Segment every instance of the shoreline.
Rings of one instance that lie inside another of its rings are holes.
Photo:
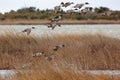
[[[77,24],[81,25],[79,24],[120,24],[120,20],[61,20],[63,21],[59,21],[58,23],[64,25],[68,24],[67,25]],[[0,25],[45,25],[50,23],[50,21],[48,20],[3,20],[5,21],[0,21]]]

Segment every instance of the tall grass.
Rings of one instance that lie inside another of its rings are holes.
[[[120,40],[115,38],[110,37],[98,34],[94,35],[81,35],[75,34],[67,35],[63,35],[47,36],[47,35],[42,37],[40,36],[33,36],[19,35],[12,33],[7,33],[3,35],[0,35],[0,69],[13,69],[18,70],[17,75],[12,76],[12,78],[6,76],[6,80],[8,78],[11,80],[118,80],[120,79],[119,75],[117,76],[113,76],[101,74],[97,75],[98,74],[92,75],[85,72],[81,72],[81,70],[114,70],[112,69],[119,70],[120,68]],[[36,57],[31,56],[36,53],[38,52],[44,52],[47,56],[54,55],[54,59],[50,61],[47,61],[44,56]],[[53,51],[53,47],[60,44],[64,44],[66,46],[62,48],[61,48],[57,51]],[[23,70],[22,72],[20,71],[19,70]]]
[[[109,69],[111,70],[116,69],[120,69],[120,40],[118,39],[105,36],[97,34],[95,35],[75,35],[77,34],[69,35],[56,35],[52,37],[47,36],[41,37],[36,36],[32,36],[18,35],[10,33],[11,34],[0,35],[0,69],[20,69],[27,68],[25,69],[32,68],[33,70],[33,67],[37,69],[45,69],[50,67],[48,66],[52,66],[52,67],[56,65],[60,66],[60,68],[68,68],[72,69],[72,68],[80,70],[87,70],[85,69],[92,70],[102,70]],[[40,57],[34,57],[31,55],[38,52],[44,52],[47,56],[54,55],[54,59],[51,61],[50,62],[46,60],[44,56]],[[53,47],[59,44],[64,44],[65,46],[65,47],[60,49],[57,51],[53,51]]]
[[[31,79],[38,80],[119,80],[120,78],[120,76],[111,76],[102,74],[100,75],[92,75],[85,73],[77,74],[73,72],[69,72],[65,71],[67,72],[61,73],[54,72],[45,74],[37,73],[36,72],[29,75],[17,75],[16,77],[12,77],[15,78],[11,80],[33,80]],[[33,76],[30,76],[31,75]]]

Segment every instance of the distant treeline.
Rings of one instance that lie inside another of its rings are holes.
[[[63,14],[64,18],[64,19],[77,20],[82,20],[91,19],[93,20],[98,19],[96,20],[100,19],[115,20],[119,20],[120,18],[120,11],[116,11],[110,10],[110,9],[106,7],[102,7],[91,9],[91,11],[89,11],[89,12],[85,14],[81,14],[77,12],[69,13],[66,12],[62,10],[57,13],[58,14],[53,13],[53,9],[51,9],[41,10],[35,7],[24,7],[26,8],[22,8],[17,10],[16,11],[12,10],[9,12],[3,13],[5,14],[0,13],[0,20],[13,19],[31,19],[29,20],[33,19],[31,20],[36,19],[50,19],[57,15],[62,14]]]

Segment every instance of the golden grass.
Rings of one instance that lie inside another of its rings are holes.
[[[111,70],[116,69],[120,69],[120,40],[118,39],[105,36],[97,34],[95,35],[75,35],[77,34],[69,35],[57,35],[53,37],[46,36],[42,37],[34,36],[16,35],[17,34],[9,33],[11,34],[0,35],[0,69],[15,69],[15,68],[19,69],[28,68],[45,69],[50,67],[50,66],[54,67],[54,64],[60,66],[60,68],[68,68],[73,69],[71,68],[76,68],[79,70],[83,69],[82,70],[86,69],[91,70],[104,70],[109,69]],[[46,58],[42,57],[32,57],[32,53],[33,54],[39,52],[45,52],[46,56],[47,54],[48,56],[53,54],[55,58],[51,61],[50,62],[44,59]],[[53,47],[59,44],[64,44],[65,46],[65,47],[60,49],[57,51],[53,51]]]
[[[113,76],[101,74],[97,75],[98,74],[92,75],[85,72],[79,72],[82,70],[114,70],[112,69],[119,70],[120,68],[120,40],[118,39],[98,34],[94,35],[80,35],[76,34],[68,35],[56,35],[52,37],[45,35],[47,36],[42,37],[38,36],[34,36],[18,35],[12,33],[8,33],[4,35],[0,35],[0,69],[13,69],[18,70],[18,73],[14,76],[12,78],[8,77],[11,80],[119,80],[120,76],[119,75],[115,75]],[[44,52],[48,56],[53,54],[55,58],[51,61],[47,61],[44,56],[40,57],[32,57],[32,53],[33,54],[37,52]],[[65,47],[60,49],[57,51],[53,51],[53,47],[59,44],[63,44],[66,46]],[[19,71],[19,70],[23,70],[24,72]]]

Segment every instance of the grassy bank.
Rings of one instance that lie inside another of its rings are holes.
[[[48,20],[30,20],[20,19],[22,20],[19,19],[17,20],[6,20],[0,21],[0,25],[38,25],[47,24],[51,22]],[[120,20],[63,20],[58,23],[62,24],[120,24]]]
[[[80,73],[76,73],[73,71],[65,71],[60,73],[52,70],[52,72],[48,71],[49,72],[43,73],[39,72],[39,73],[35,71],[32,71],[32,72],[28,74],[24,73],[23,74],[19,73],[11,78],[9,77],[5,79],[1,79],[4,80],[8,80],[6,79],[13,80],[119,80],[120,78],[120,76],[118,75],[111,75],[113,76],[109,75],[101,74],[97,75],[99,74],[92,75],[85,72]]]
[[[102,74],[96,74],[92,75],[85,72],[79,72],[82,70],[119,70],[120,68],[120,40],[118,39],[98,34],[94,35],[80,35],[76,34],[68,35],[56,35],[52,37],[45,35],[47,36],[42,37],[38,36],[34,36],[18,35],[11,33],[7,33],[4,35],[0,35],[0,69],[7,69],[22,70],[25,72],[19,72],[15,75],[11,77],[9,76],[4,79],[0,78],[0,79],[5,80],[9,79],[10,80],[119,80],[120,76],[118,75],[107,75],[100,73]],[[54,57],[55,58],[50,61],[46,60],[45,56],[33,57],[32,55],[39,52],[43,52],[46,54],[45,55],[49,56],[53,55]],[[62,48],[61,48],[57,51],[53,51],[53,47],[59,44],[63,44],[66,46]],[[33,71],[28,71],[31,70]]]
[[[57,69],[56,67],[57,65],[59,69],[63,69],[68,68],[68,69],[87,70],[105,70],[107,69],[112,70],[116,69],[116,70],[120,69],[120,40],[118,39],[105,36],[97,34],[95,35],[79,35],[75,34],[71,35],[56,35],[53,37],[46,36],[42,37],[34,36],[16,35],[17,34],[7,33],[9,34],[1,35],[0,36],[0,69],[29,69],[27,68],[34,69],[41,69],[45,70],[48,68]],[[45,54],[45,55],[49,56],[53,55],[54,57],[54,59],[50,61],[47,61],[44,56],[37,57],[33,57],[32,55],[39,52],[44,52]],[[61,48],[57,51],[53,51],[53,47],[60,44],[64,44],[66,46],[62,48]]]

